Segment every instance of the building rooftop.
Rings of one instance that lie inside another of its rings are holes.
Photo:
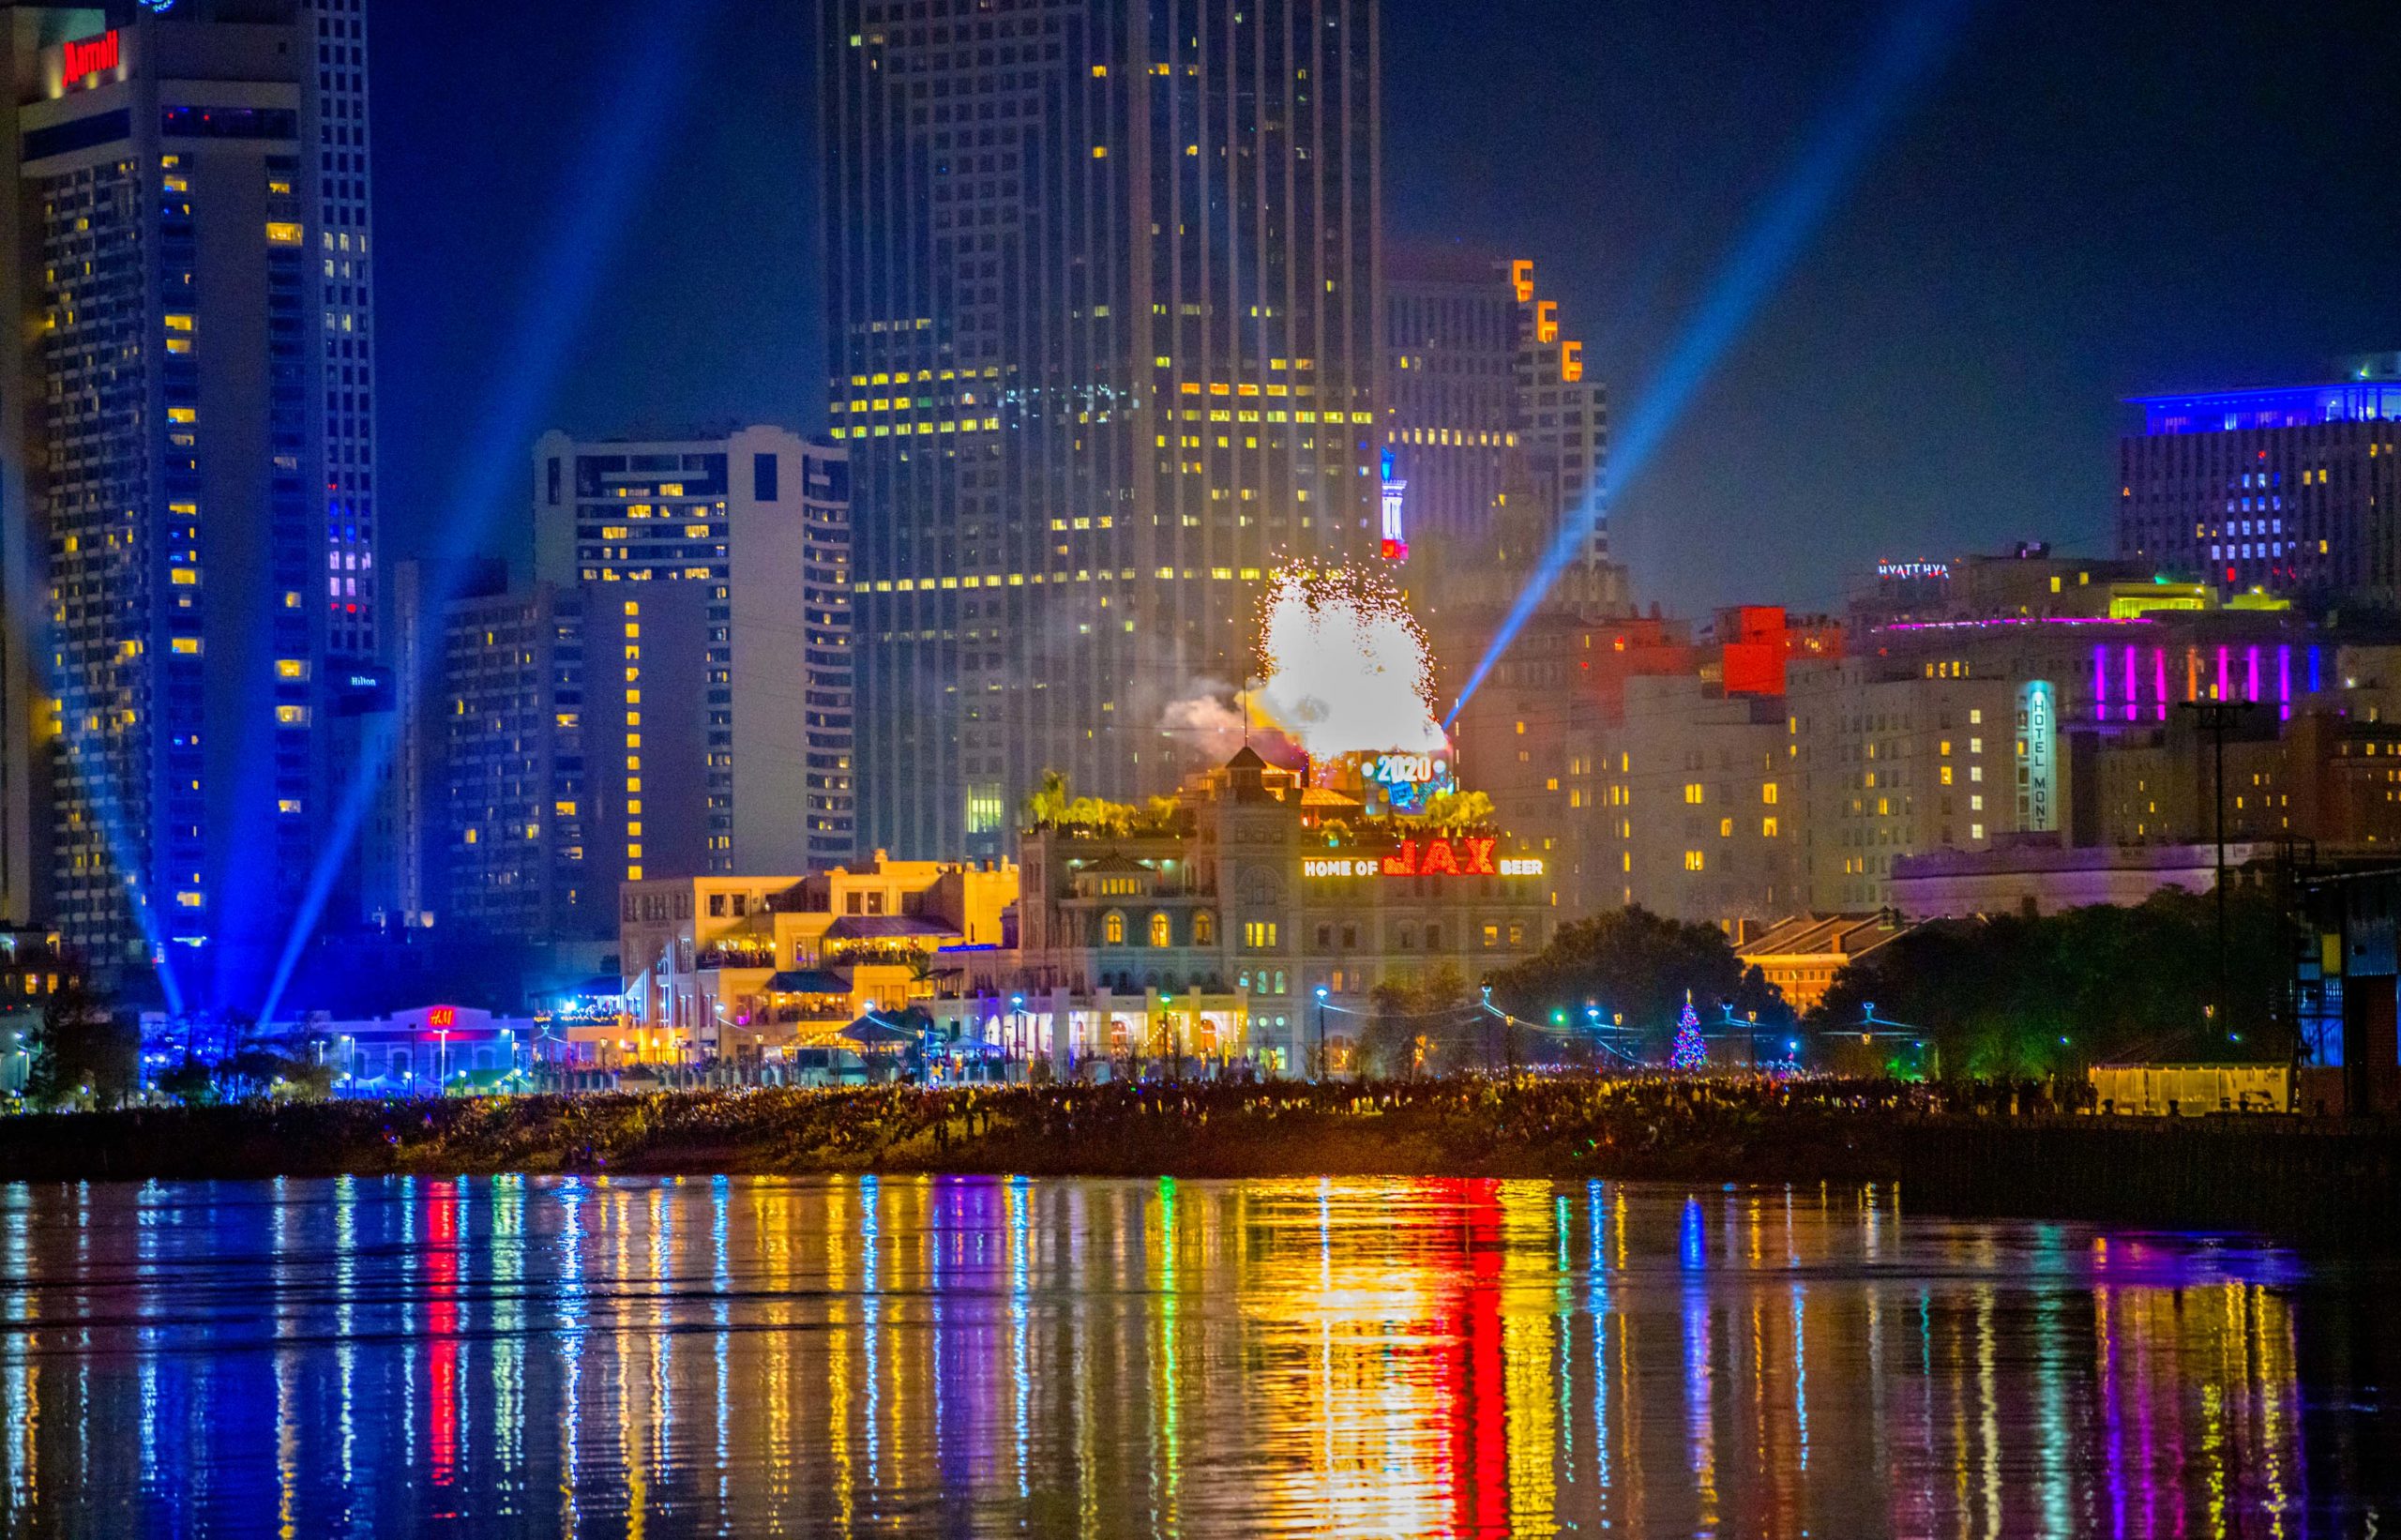
[[[2128,403],[2144,409],[2146,435],[2152,436],[2288,428],[2339,422],[2401,419],[2401,379],[2368,363],[2353,377],[2317,384],[2227,387],[2210,390],[2127,398]]]
[[[1910,928],[1886,911],[1797,915],[1777,924],[1762,934],[1735,949],[1745,963],[1767,958],[1837,956],[1855,959],[1892,942]]]

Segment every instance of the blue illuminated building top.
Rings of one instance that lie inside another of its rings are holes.
[[[2206,392],[2129,399],[2144,410],[2146,434],[2164,435],[2289,428],[2329,423],[2382,419],[2401,421],[2401,380],[2366,380],[2311,385],[2235,388]]]

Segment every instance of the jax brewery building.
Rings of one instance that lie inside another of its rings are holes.
[[[0,772],[0,868],[9,917],[45,915],[113,982],[141,989],[154,974],[169,1005],[257,1009],[313,879],[330,887],[329,921],[356,907],[355,864],[327,857],[363,732],[389,691],[379,652],[366,16],[361,0],[151,0],[103,7],[3,5],[16,123],[0,148],[13,196],[0,200],[0,288],[20,325],[0,366],[0,516],[5,516],[7,731]]]

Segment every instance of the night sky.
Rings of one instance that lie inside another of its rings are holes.
[[[2025,537],[2106,553],[2124,394],[2312,376],[2334,355],[2401,348],[2401,17],[2391,5],[1986,3],[1969,9],[1941,71],[1910,101],[1637,481],[1615,489],[1615,538],[1640,596],[1686,612],[1735,599],[1831,607],[1864,563],[1998,549]],[[526,445],[546,425],[598,434],[760,420],[822,427],[823,373],[813,206],[811,10],[806,0],[736,6],[722,0],[385,0],[373,18],[384,489],[392,556],[465,545],[504,551],[523,531]],[[1386,191],[1391,234],[1412,241],[1459,238],[1532,259],[1624,419],[1716,281],[1729,253],[1895,14],[1880,1],[1385,0]]]

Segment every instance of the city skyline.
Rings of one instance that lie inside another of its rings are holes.
[[[2263,23],[2224,6],[2181,13],[2176,30],[2108,16],[2007,18],[1971,10],[1956,56],[1897,125],[1643,476],[1612,493],[1613,542],[1639,597],[1689,612],[1744,598],[1835,608],[1837,572],[1880,557],[1948,556],[2031,538],[2107,555],[2114,512],[2104,493],[2136,394],[2308,380],[2333,356],[2392,348],[2401,311],[2371,260],[2396,234],[2373,148],[2401,129],[2366,83],[2389,73],[2394,40],[2328,12]],[[1442,6],[1393,0],[1384,15],[1386,93],[1424,108],[1386,114],[1387,230],[1396,239],[1468,239],[1533,260],[1588,338],[1588,357],[1622,421],[1808,123],[1835,98],[1891,10],[1857,5],[1787,22],[1704,10],[1687,20],[1522,4],[1462,30]],[[678,39],[667,155],[653,159],[570,345],[582,360],[505,453],[552,423],[596,436],[754,421],[823,424],[808,16],[681,6],[638,8]],[[385,274],[383,302],[417,322],[389,341],[395,553],[424,551],[461,518],[460,465],[497,426],[476,394],[514,334],[506,324],[555,262],[549,232],[593,174],[575,148],[596,130],[588,83],[620,78],[637,7],[526,8],[491,18],[441,1],[379,20],[379,48],[441,89],[390,98],[378,173],[404,264]],[[744,239],[710,252],[684,238],[691,187],[704,187]],[[2302,240],[2228,239],[2215,211],[2234,205],[2304,222]],[[501,310],[450,311],[449,282],[463,263],[503,274]],[[504,531],[514,488],[465,498]],[[1713,558],[1732,538],[1757,553],[1736,573]],[[662,351],[654,322],[673,315],[675,345]],[[512,61],[551,58],[537,80]],[[759,282],[763,257],[791,279]]]

